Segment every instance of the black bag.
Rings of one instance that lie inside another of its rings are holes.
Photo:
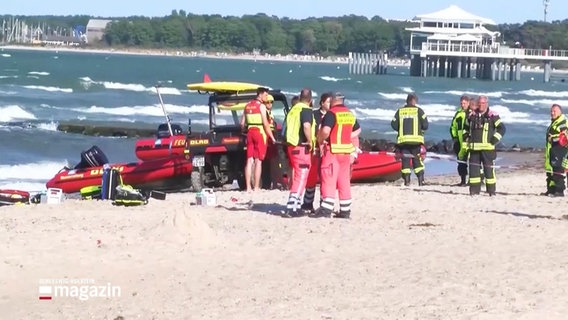
[[[114,205],[130,206],[145,205],[148,203],[148,197],[138,190],[133,188],[128,185],[122,185],[117,189],[116,196],[113,202]]]
[[[101,200],[115,200],[116,196],[116,187],[122,185],[122,179],[118,170],[113,168],[103,171],[101,187],[102,185],[101,194]]]
[[[109,163],[107,156],[104,153],[99,147],[96,145],[85,151],[81,152],[81,161],[76,165],[74,169],[81,169],[95,167],[103,166],[105,164]]]
[[[169,130],[168,125],[169,124],[165,123],[164,124],[160,124],[158,127],[157,134],[156,133],[157,138],[165,138],[170,137],[170,133]],[[171,124],[171,128],[173,133],[173,135],[179,135],[183,134],[183,132],[182,127],[178,124]]]

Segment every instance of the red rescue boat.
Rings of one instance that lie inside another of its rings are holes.
[[[358,183],[392,181],[399,179],[401,176],[401,163],[394,155],[390,155],[384,152],[370,152],[364,151],[358,155],[358,156],[352,167],[352,175],[351,182]]]
[[[179,156],[183,156],[185,147],[186,137],[185,135],[173,135],[175,136],[170,136],[158,138],[150,138],[137,140],[135,144],[135,153],[137,158],[144,161],[159,159],[172,158]]]
[[[136,188],[143,189],[163,190],[176,189],[181,189],[185,187],[189,187],[190,176],[192,168],[191,162],[179,157],[177,158],[163,159],[133,163],[127,163],[111,164],[110,168],[116,168],[120,173],[124,184],[131,185]],[[64,168],[45,184],[47,188],[58,188],[62,189],[64,193],[70,193],[79,192],[81,188],[88,186],[100,185],[102,180],[103,166],[76,169]]]
[[[4,189],[0,190],[0,206],[5,205],[24,204],[28,204],[30,199],[30,193],[26,191],[7,189]]]

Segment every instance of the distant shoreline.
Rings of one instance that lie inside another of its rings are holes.
[[[185,50],[165,49],[152,49],[130,48],[115,49],[111,48],[106,49],[96,48],[53,47],[16,45],[2,45],[0,50],[13,50],[32,51],[55,52],[69,52],[82,53],[105,54],[130,55],[145,56],[164,56],[194,58],[205,58],[235,60],[260,61],[291,62],[338,64],[348,64],[348,56],[325,57],[312,55],[295,55],[297,54],[283,55],[255,54],[250,53],[242,54],[235,54],[223,52],[189,51]],[[402,59],[391,59],[388,63],[389,66],[409,66],[410,61]]]

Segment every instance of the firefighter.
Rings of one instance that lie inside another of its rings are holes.
[[[424,133],[428,128],[428,120],[426,115],[422,109],[416,105],[418,99],[415,93],[410,93],[407,97],[405,106],[397,110],[394,117],[391,122],[391,127],[398,132],[397,141],[397,148],[401,155],[402,168],[401,171],[405,186],[410,186],[411,167],[411,163],[418,180],[419,187],[424,184],[424,164],[421,157],[421,147],[424,143]]]
[[[300,215],[300,200],[302,199],[305,189],[311,164],[311,156],[315,143],[315,133],[316,127],[311,106],[312,102],[312,93],[311,89],[303,88],[300,94],[299,102],[292,106],[286,117],[286,126],[284,134],[289,159],[293,173],[289,196],[284,217],[296,217]]]
[[[562,113],[561,107],[557,104],[553,104],[550,110],[551,118],[551,123],[547,130],[545,150],[545,162],[547,191],[541,195],[563,197],[565,188],[564,175],[565,168],[563,162],[566,157],[568,149],[561,145],[560,140],[559,142],[560,133],[567,129],[567,122],[565,117]]]
[[[496,181],[494,163],[496,156],[495,145],[501,140],[505,133],[506,129],[498,114],[489,109],[488,104],[488,98],[485,96],[480,96],[478,100],[478,110],[470,115],[470,120],[465,124],[463,137],[464,139],[464,146],[469,152],[469,186],[471,195],[478,195],[481,190],[481,176],[480,169],[483,168],[487,193],[491,196],[496,196]]]
[[[452,120],[450,128],[450,134],[453,141],[453,149],[458,161],[457,169],[461,180],[460,181],[459,186],[466,186],[467,166],[467,150],[464,148],[462,148],[463,142],[463,131],[464,125],[467,120],[469,111],[468,111],[470,103],[470,98],[464,95],[460,99],[460,108],[455,114]]]
[[[305,192],[301,209],[306,213],[311,214],[316,213],[313,204],[315,198],[316,186],[319,178],[320,162],[320,153],[319,147],[317,144],[312,153],[312,159]],[[331,92],[326,92],[321,95],[319,104],[319,108],[313,111],[313,115],[316,127],[316,133],[319,129],[323,118],[330,108],[331,98]]]
[[[331,216],[335,206],[336,192],[338,193],[339,201],[339,211],[334,217],[349,219],[351,212],[351,204],[352,202],[350,184],[350,176],[351,158],[355,148],[352,143],[353,137],[360,132],[360,127],[354,115],[344,104],[344,96],[337,92],[332,94],[330,109],[322,119],[321,128],[318,133],[317,142],[321,149],[321,161],[320,176],[321,182],[320,186],[322,199],[319,215],[327,217]]]
[[[245,180],[247,193],[251,191],[252,169],[254,165],[254,190],[260,190],[260,182],[262,171],[262,163],[266,156],[267,148],[267,136],[273,144],[275,139],[269,124],[266,107],[264,103],[268,94],[268,88],[260,87],[257,90],[257,96],[246,105],[241,120],[241,127],[247,130],[247,147],[246,154],[247,160],[245,168]]]

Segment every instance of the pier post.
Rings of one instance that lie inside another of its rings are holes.
[[[349,52],[348,62],[349,74],[353,74],[353,52]]]
[[[446,63],[446,57],[440,57],[439,60],[439,71],[437,76],[440,77],[445,77]]]
[[[466,78],[471,78],[472,59],[469,57],[467,58],[466,73]]]
[[[518,60],[517,59],[516,64],[515,75],[516,81],[520,81],[521,79],[521,68],[522,66],[520,61]]]
[[[426,57],[422,57],[424,58],[421,58],[421,76],[423,77],[427,77],[428,69],[428,63],[429,63]]]
[[[497,62],[493,61],[492,60],[491,67],[491,80],[494,81],[498,78],[497,77],[496,73],[498,72],[497,67]]]
[[[550,81],[551,71],[551,62],[552,61],[548,60],[544,62],[544,82],[546,83]]]
[[[457,71],[456,69],[457,73],[456,76],[457,78],[461,78],[462,76],[463,59],[460,57],[457,63]]]
[[[509,81],[513,81],[514,77],[514,65],[513,60],[510,60],[509,65]]]
[[[497,80],[500,81],[504,80],[503,79],[503,60],[499,58],[498,65]]]
[[[434,77],[438,77],[439,71],[439,57],[436,57],[434,61],[433,76]]]
[[[356,67],[356,74],[358,75],[362,74],[362,54],[360,53],[356,53],[357,55],[356,62],[357,60]]]

